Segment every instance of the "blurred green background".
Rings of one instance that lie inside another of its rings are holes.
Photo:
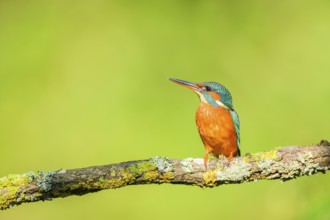
[[[269,150],[276,146],[309,145],[330,137],[330,88],[330,1],[213,1],[209,0],[161,1],[32,1],[4,1],[0,2],[0,151],[1,159],[0,176],[39,170],[43,171],[75,168],[148,158],[159,155],[174,158],[203,157],[204,149],[195,126],[194,115],[199,101],[195,94],[168,81],[168,76],[193,81],[215,81],[223,84],[232,92],[234,105],[241,119],[241,140],[243,154]],[[1,219],[170,219],[330,219],[330,190],[330,174],[299,178],[290,182],[266,181],[236,185],[226,185],[212,189],[175,185],[164,185],[132,186],[85,195],[23,205],[0,213]]]

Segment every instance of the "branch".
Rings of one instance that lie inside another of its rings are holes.
[[[148,160],[131,161],[122,163],[67,170],[62,170],[47,172],[30,172],[23,174],[15,174],[0,178],[0,211],[19,204],[44,200],[51,200],[54,198],[71,196],[72,195],[81,195],[106,189],[111,189],[123,187],[128,185],[155,184],[169,183],[174,184],[196,185],[202,187],[213,187],[225,184],[240,183],[261,180],[266,180],[279,179],[283,181],[306,175],[312,175],[320,172],[325,173],[330,166],[330,143],[326,141],[321,141],[319,145],[304,147],[285,147],[280,149],[276,148],[270,151],[252,154],[247,154],[241,157],[235,157],[229,165],[226,158],[209,160],[207,171],[204,167],[202,159],[198,159],[188,158],[183,160],[169,159],[162,157],[155,157]]]

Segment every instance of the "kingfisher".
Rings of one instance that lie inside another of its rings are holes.
[[[219,83],[213,82],[208,82],[194,83],[178,79],[170,78],[170,80],[195,92],[198,96],[200,100],[200,103],[197,109],[195,118],[198,130],[206,151],[204,158],[204,165],[207,170],[207,164],[209,153],[217,158],[221,155],[227,156],[229,162],[236,156],[240,156],[240,121],[237,112],[234,110],[232,102],[232,97],[228,89]]]

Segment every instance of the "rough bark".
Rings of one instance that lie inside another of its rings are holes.
[[[67,170],[62,170],[46,172],[30,172],[23,174],[15,174],[9,175],[0,179],[0,211],[19,204],[44,200],[51,200],[58,197],[64,197],[72,195],[80,195],[105,189],[112,189],[122,187],[129,185],[150,184],[160,184],[164,183],[194,185],[202,187],[213,187],[225,184],[234,184],[253,181],[279,179],[284,181],[307,175],[312,175],[320,172],[325,173],[330,166],[330,143],[322,140],[320,144],[306,147],[301,147],[295,146],[280,148],[276,148],[270,151],[252,154],[247,154],[243,156],[234,158],[229,165],[226,158],[209,160],[207,169],[204,168],[203,159],[188,158],[183,160],[171,159],[157,156],[147,160],[131,161],[114,164]]]

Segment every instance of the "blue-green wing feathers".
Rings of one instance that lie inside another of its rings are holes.
[[[230,113],[233,120],[236,132],[237,139],[238,151],[238,156],[242,155],[241,154],[240,149],[240,123],[238,115],[234,110],[230,110]]]

